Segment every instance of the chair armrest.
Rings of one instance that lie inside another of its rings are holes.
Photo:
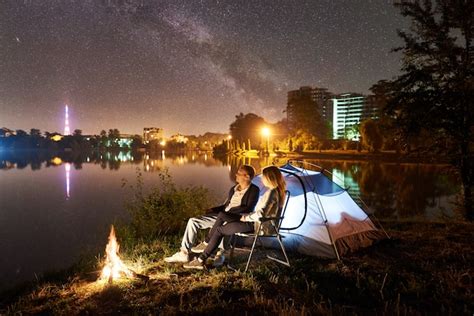
[[[282,217],[260,217],[259,220],[261,222],[265,222],[273,220],[280,220],[284,218]]]

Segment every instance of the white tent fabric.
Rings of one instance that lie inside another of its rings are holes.
[[[326,177],[323,173],[295,167],[289,163],[280,168],[287,184],[287,189],[290,193],[290,197],[283,222],[281,231],[284,238],[285,247],[291,250],[310,255],[322,257],[337,257],[335,247],[339,254],[369,245],[376,239],[382,236],[368,216],[351,197],[348,192]],[[262,195],[265,191],[260,175],[252,180],[261,190]]]

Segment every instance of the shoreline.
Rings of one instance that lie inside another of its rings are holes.
[[[215,156],[220,157],[228,156],[239,157],[243,157],[252,159],[256,159],[268,157],[272,157],[275,159],[304,159],[339,160],[362,161],[387,162],[400,163],[416,163],[442,165],[450,165],[448,156],[444,158],[425,156],[424,157],[402,154],[398,154],[394,152],[388,152],[370,153],[366,151],[359,152],[355,150],[325,150],[321,151],[290,152],[276,151],[269,155],[260,155],[253,151],[249,153],[243,151],[236,153],[214,153]]]

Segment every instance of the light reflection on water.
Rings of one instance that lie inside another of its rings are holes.
[[[242,164],[251,164],[259,171],[265,166],[272,164],[273,157],[253,158],[224,157],[217,159],[206,153],[192,153],[185,155],[173,155],[163,152],[155,154],[131,153],[109,153],[81,156],[26,152],[0,154],[0,254],[0,289],[19,281],[33,279],[35,274],[40,274],[44,271],[65,268],[72,264],[80,254],[103,251],[110,223],[127,216],[124,203],[131,195],[131,191],[122,187],[123,179],[129,184],[136,182],[137,168],[142,171],[145,188],[149,190],[157,181],[157,171],[167,167],[178,186],[201,185],[208,187],[217,200],[223,200],[229,188],[233,183],[237,167]],[[355,197],[359,197],[366,202],[368,209],[380,218],[402,219],[406,218],[439,219],[456,215],[454,202],[460,189],[458,178],[448,166],[415,164],[401,164],[364,161],[310,160],[331,172],[333,181],[345,188]],[[283,164],[286,160],[281,159],[277,164]]]

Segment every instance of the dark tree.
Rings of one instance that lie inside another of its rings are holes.
[[[254,146],[262,141],[261,129],[266,125],[267,125],[264,119],[256,114],[251,113],[245,114],[241,113],[236,116],[236,120],[230,125],[230,132],[233,140],[239,141],[239,144],[246,143],[250,140],[252,146]]]
[[[383,137],[379,126],[378,121],[372,119],[368,119],[361,122],[360,127],[361,143],[362,141],[363,146],[367,148],[371,152],[379,152],[382,147],[383,143]]]
[[[41,133],[39,129],[31,128],[30,131],[30,136],[35,137],[41,137]]]
[[[78,129],[75,129],[73,133],[73,136],[78,136],[78,137],[82,136],[82,130]]]
[[[405,135],[416,135],[423,130],[427,131],[441,143],[449,145],[453,164],[457,167],[461,174],[465,207],[469,219],[474,219],[472,194],[473,176],[473,114],[474,110],[473,101],[474,93],[472,37],[474,33],[474,0],[438,0],[410,1],[406,0],[395,3],[403,16],[410,18],[412,23],[410,31],[398,31],[399,36],[404,40],[404,46],[394,49],[403,53],[402,75],[391,82],[392,88],[387,106],[389,113],[394,116]]]
[[[136,149],[140,148],[143,144],[142,137],[139,135],[134,135],[132,139],[131,147],[132,149]]]
[[[16,136],[20,137],[24,137],[28,136],[27,132],[23,131],[25,130],[18,129],[20,130],[16,130]]]

